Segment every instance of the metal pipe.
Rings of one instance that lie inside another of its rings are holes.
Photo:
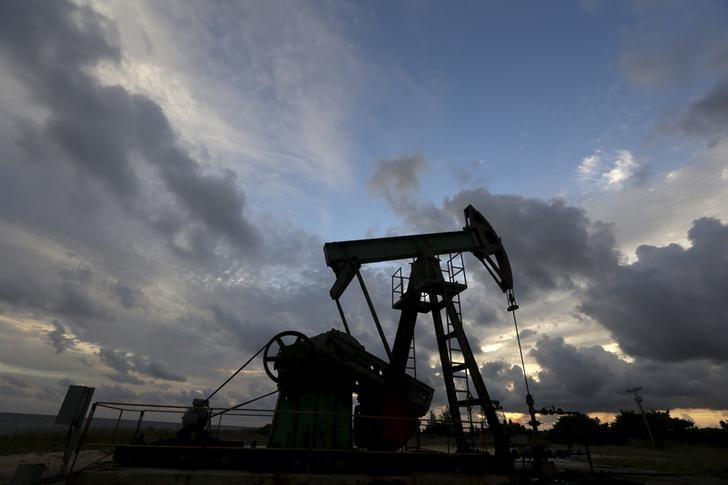
[[[154,404],[145,404],[127,403],[105,402],[96,402],[95,405],[106,408],[119,410],[122,408],[116,408],[112,406],[126,406],[152,408],[159,408],[182,409],[186,409],[190,406],[176,405]],[[131,409],[123,409],[127,411],[131,411]]]
[[[216,430],[216,438],[219,438],[220,429],[223,416],[223,413],[220,413]]]
[[[343,324],[346,332],[349,335],[351,335],[350,330],[347,323],[342,307],[340,303],[340,299],[336,297],[335,301]]]
[[[277,388],[276,390],[272,391],[268,393],[255,398],[244,402],[232,407],[211,415],[211,418],[228,412],[239,408],[247,404],[255,402],[264,398],[272,395],[278,392]]]
[[[380,337],[386,352],[387,356],[390,361],[392,357],[390,348],[385,336],[371,299],[362,277],[360,272],[357,268],[356,275],[361,287],[373,318]]]
[[[266,348],[263,346],[247,361],[213,392],[207,397],[206,401],[208,401],[220,390],[236,376],[240,372],[254,359]]]

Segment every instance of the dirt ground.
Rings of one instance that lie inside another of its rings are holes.
[[[595,463],[595,473],[599,476],[611,476],[618,479],[649,485],[676,485],[680,484],[695,485],[699,484],[712,485],[728,485],[728,480],[703,476],[658,472],[642,468],[625,467]],[[61,479],[62,453],[57,452],[49,453],[35,453],[8,455],[0,456],[0,484],[8,483],[19,464],[32,464],[41,463],[46,466],[45,479],[59,478],[58,483],[63,483]],[[77,461],[74,470],[78,471],[97,462],[107,462],[111,460],[110,453],[102,451],[90,450],[82,452]],[[587,474],[589,470],[588,465],[584,460],[557,459],[556,464],[558,470],[573,470]]]
[[[43,475],[44,479],[50,479],[54,477],[61,477],[63,452],[49,452],[47,453],[34,453],[7,455],[0,455],[0,484],[9,483],[18,465],[23,464],[43,464],[47,467]],[[78,458],[74,469],[79,470],[105,457],[111,458],[110,453],[94,450],[82,451]]]
[[[599,464],[598,462],[594,464],[594,471],[597,476],[611,476],[617,479],[627,480],[637,482],[646,485],[676,485],[680,484],[693,485],[728,485],[728,480],[700,475],[694,475],[660,472],[644,468],[639,468]],[[571,470],[580,472],[585,474],[589,474],[589,465],[585,460],[557,459],[555,461],[558,470]]]

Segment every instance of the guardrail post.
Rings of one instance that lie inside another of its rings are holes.
[[[145,410],[141,410],[139,416],[136,427],[132,442],[133,443],[137,441],[141,424],[145,413]]]
[[[79,438],[74,454],[74,457],[70,467],[66,473],[66,478],[68,478],[73,470],[82,446],[93,418],[98,403],[94,402],[92,406],[91,410],[81,435]]]
[[[115,439],[120,423],[123,413],[124,409],[120,409],[119,415],[116,424],[111,440],[112,444],[115,444]]]

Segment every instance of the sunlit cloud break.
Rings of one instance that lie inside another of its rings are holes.
[[[606,157],[599,149],[591,155],[584,157],[577,168],[577,175],[580,183],[588,190],[620,190],[631,180],[635,177],[639,165],[634,156],[629,150],[620,150],[612,157]],[[611,158],[611,163],[607,162]]]

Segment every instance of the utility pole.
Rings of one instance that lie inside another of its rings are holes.
[[[627,393],[633,393],[635,397],[635,401],[637,404],[641,414],[648,433],[650,439],[654,447],[656,447],[656,444],[648,422],[642,405],[643,399],[637,392],[643,389],[640,387],[634,387],[636,388],[626,390]]]

